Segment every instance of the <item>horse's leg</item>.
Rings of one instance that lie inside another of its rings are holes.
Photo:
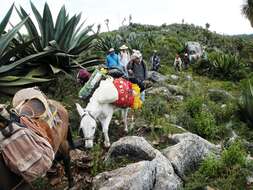
[[[128,132],[128,124],[127,120],[128,112],[129,108],[124,108],[126,109],[122,109],[122,117],[124,124],[124,128],[125,132]]]
[[[32,189],[31,185],[26,182],[23,180],[21,180],[23,181],[19,183],[21,184],[19,184],[15,187],[12,189],[17,190],[32,190]]]
[[[73,178],[71,173],[70,164],[71,163],[70,160],[70,149],[68,141],[67,140],[63,142],[60,146],[59,152],[61,155],[63,159],[65,174],[66,175],[67,175],[69,186],[70,187],[72,187],[74,184]]]
[[[112,109],[110,114],[110,110],[106,118],[101,121],[101,123],[104,135],[105,140],[104,143],[105,147],[110,147],[110,141],[108,133],[110,121],[111,121],[113,113],[113,111]]]

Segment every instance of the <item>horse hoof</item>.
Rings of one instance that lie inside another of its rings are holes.
[[[125,132],[128,133],[128,129],[124,129]]]

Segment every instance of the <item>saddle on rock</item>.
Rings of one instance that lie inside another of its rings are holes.
[[[52,165],[56,151],[55,142],[60,138],[55,130],[61,121],[57,113],[57,109],[38,88],[27,88],[17,92],[14,97],[12,102],[13,108],[12,110],[18,117],[20,121],[11,123],[13,130],[11,135],[0,142],[1,151],[6,165],[14,172],[22,176],[26,181],[31,182],[37,178],[45,174]]]

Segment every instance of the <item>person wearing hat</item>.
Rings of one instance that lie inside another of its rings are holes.
[[[142,57],[142,55],[140,51],[136,50],[132,55],[130,60],[127,66],[128,76],[129,74],[129,80],[133,83],[134,83],[138,84],[141,90],[141,92],[144,91],[145,87],[144,86],[144,81],[146,80],[147,76],[147,72],[146,65],[143,60]]]
[[[120,63],[120,59],[118,55],[115,52],[114,48],[110,48],[107,56],[106,57],[106,65],[108,68],[109,69],[116,68],[122,70],[122,67]]]
[[[157,53],[157,50],[154,50],[153,53],[153,55],[152,55],[150,60],[153,72],[154,71],[158,71],[158,70],[160,66],[160,59]]]
[[[122,66],[125,72],[127,73],[127,65],[130,60],[130,53],[129,55],[128,47],[126,45],[122,45],[119,49],[120,49],[120,56],[119,54],[120,59],[120,63]]]

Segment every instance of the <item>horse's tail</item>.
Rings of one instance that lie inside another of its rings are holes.
[[[70,148],[71,149],[75,149],[76,148],[73,140],[71,128],[69,127],[67,134],[67,140],[69,144]]]

